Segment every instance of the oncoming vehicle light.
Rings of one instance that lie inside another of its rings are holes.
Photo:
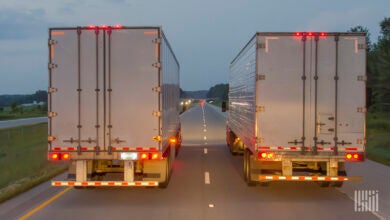
[[[138,158],[138,153],[134,152],[122,152],[120,155],[122,160],[137,160]]]

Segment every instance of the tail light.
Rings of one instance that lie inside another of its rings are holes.
[[[176,144],[177,141],[175,137],[171,138],[170,138],[169,142],[172,144]]]
[[[264,160],[269,159],[273,159],[274,157],[274,153],[272,152],[259,152],[258,155],[258,159]]]
[[[149,154],[147,153],[142,153],[141,152],[140,157],[142,160],[146,160],[149,159]]]
[[[66,152],[64,153],[54,152],[50,152],[49,155],[49,160],[55,161],[66,160],[70,160],[70,154]]]
[[[159,153],[152,153],[151,155],[151,159],[154,160],[160,159],[159,158]]]
[[[346,153],[345,156],[346,161],[352,162],[357,161],[364,161],[364,155],[361,153]]]
[[[142,160],[156,160],[160,159],[160,153],[156,152],[153,153],[143,152],[141,154],[140,152],[140,157],[138,157]]]

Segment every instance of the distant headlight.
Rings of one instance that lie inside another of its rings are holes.
[[[124,160],[137,160],[138,158],[138,153],[134,152],[122,152],[121,155],[121,159]]]

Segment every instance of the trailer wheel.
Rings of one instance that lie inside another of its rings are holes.
[[[165,176],[165,181],[161,182],[160,182],[158,187],[163,189],[167,188],[168,184],[169,184],[170,176],[170,164],[171,158],[170,158],[171,156],[170,155],[172,154],[168,153],[168,156],[166,162],[166,170],[164,174]]]
[[[253,187],[251,186],[256,186],[256,182],[252,181],[251,174],[251,157],[252,153],[247,149],[245,149],[244,152],[244,180],[246,181],[247,185]]]

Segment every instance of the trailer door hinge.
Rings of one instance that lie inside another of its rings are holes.
[[[367,109],[364,107],[358,107],[357,110],[357,112],[362,113],[366,113]]]
[[[155,62],[157,63],[153,63],[152,66],[156,68],[161,68],[161,63],[159,62]]]
[[[263,106],[256,106],[256,112],[265,112],[265,107]]]
[[[48,93],[54,93],[58,91],[58,89],[53,87],[49,87],[48,89]]]
[[[255,137],[256,143],[264,143],[265,139],[262,137],[258,137],[260,138],[256,137],[256,139]]]
[[[59,114],[55,112],[49,112],[48,115],[49,118],[52,118],[57,116]]]
[[[159,87],[156,87],[152,88],[152,91],[159,93],[161,92],[161,87],[157,86]]]
[[[159,111],[153,111],[152,115],[157,117],[161,117],[161,112]]]
[[[161,42],[161,38],[157,38],[152,41],[152,42],[158,44],[162,43]]]
[[[367,81],[367,76],[363,75],[359,75],[357,78],[358,81]]]
[[[258,49],[265,49],[266,48],[266,44],[264,43],[258,43],[257,46]]]
[[[362,144],[362,145],[366,144],[366,140],[364,139],[357,139],[357,144]]]
[[[367,45],[365,44],[358,44],[358,49],[367,49]]]
[[[256,81],[263,80],[265,80],[265,75],[256,75]]]
[[[58,65],[53,63],[49,63],[48,66],[49,69],[53,69],[58,67]]]
[[[48,41],[49,46],[50,45],[54,45],[58,43],[58,41],[50,39]]]

